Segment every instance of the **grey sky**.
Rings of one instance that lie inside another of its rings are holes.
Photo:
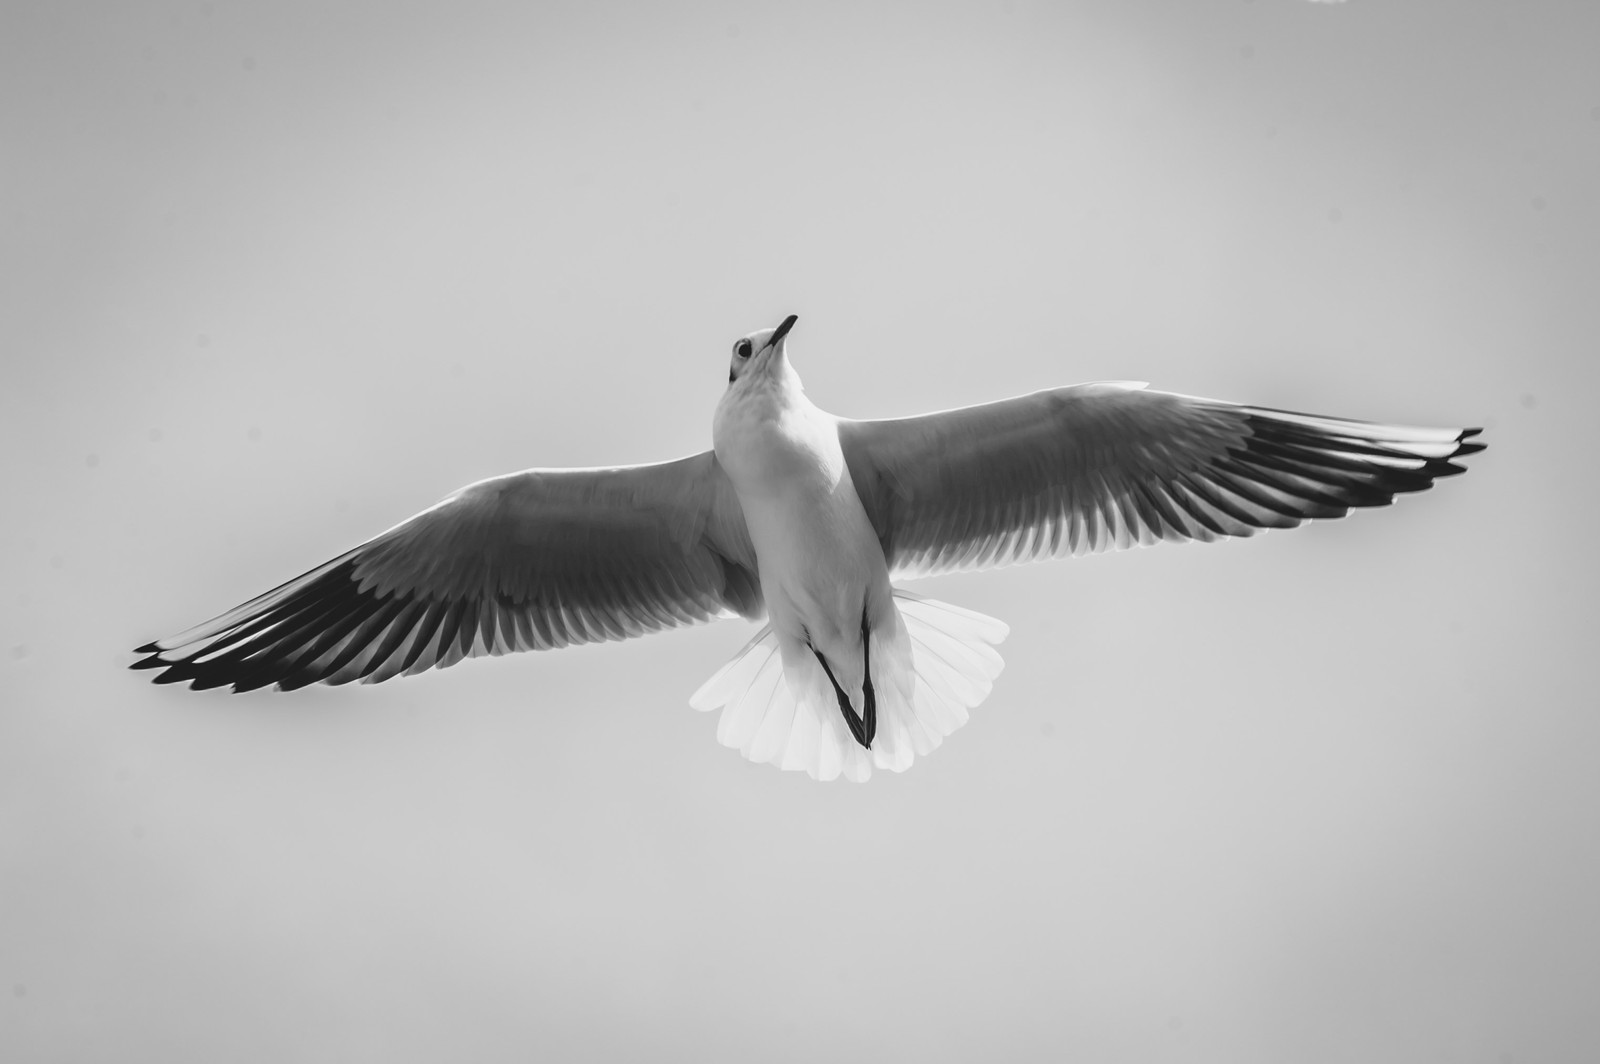
[[[10,502],[0,523],[0,1057],[10,1060],[1040,1059],[1238,1062],[1579,1060],[1600,1056],[1600,783],[1590,661],[1597,618],[1590,432],[1600,323],[1600,15],[1579,3],[1035,3],[985,5],[7,4],[0,17],[0,465]],[[234,697],[151,687],[125,670],[132,644],[185,627],[329,558],[473,479],[522,467],[647,462],[706,448],[733,338],[795,312],[792,358],[818,405],[848,416],[900,415],[1101,377],[1327,415],[1485,427],[1490,448],[1467,475],[1389,510],[1229,545],[1173,547],[923,582],[917,589],[1007,620],[1006,671],[973,721],[905,776],[826,786],[741,761],[685,699],[751,634],[738,622],[622,644],[487,661],[377,687]]]

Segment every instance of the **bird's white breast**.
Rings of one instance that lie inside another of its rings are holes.
[[[804,632],[815,642],[858,641],[863,607],[870,590],[888,594],[887,570],[878,540],[857,495],[839,443],[836,419],[813,406],[798,390],[782,387],[780,382],[752,381],[749,388],[731,389],[718,408],[713,433],[716,454],[739,495],[757,557],[764,592],[775,624]]]

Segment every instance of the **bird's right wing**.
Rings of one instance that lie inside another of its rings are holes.
[[[531,470],[479,482],[339,557],[186,633],[145,645],[134,668],[163,669],[156,682],[246,690],[274,684],[285,690],[314,682],[373,681],[455,663],[464,657],[627,638],[734,612],[755,619],[765,613],[753,550],[734,488],[710,451],[672,462],[610,469]]]
[[[1469,438],[1479,430],[1414,428],[1321,417],[1146,390],[1142,384],[1117,382],[1066,387],[919,417],[873,421],[839,421],[839,437],[850,473],[895,576],[911,576],[995,566],[1170,540],[1209,540],[1295,526],[1307,519],[1343,516],[1353,507],[1389,504],[1397,494],[1427,489],[1436,478],[1464,471],[1450,460],[1483,449]]]

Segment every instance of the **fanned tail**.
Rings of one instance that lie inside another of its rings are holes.
[[[692,706],[701,711],[722,710],[716,737],[751,761],[807,772],[814,779],[831,780],[841,775],[858,782],[870,778],[873,766],[898,772],[909,768],[917,755],[926,755],[969,719],[969,712],[987,697],[1004,663],[995,647],[1010,631],[1003,622],[970,610],[897,589],[893,592],[898,622],[894,631],[875,630],[871,635],[870,657],[877,699],[878,729],[871,751],[862,748],[850,735],[826,675],[809,652],[784,653],[777,634],[768,624],[689,699]]]

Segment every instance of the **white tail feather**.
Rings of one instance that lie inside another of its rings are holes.
[[[900,623],[894,632],[873,631],[870,652],[879,724],[870,753],[852,739],[825,674],[810,653],[783,654],[777,633],[768,625],[690,697],[690,704],[700,711],[722,710],[716,738],[752,761],[805,772],[818,780],[869,778],[873,767],[904,772],[918,756],[926,756],[968,719],[968,711],[985,700],[1004,664],[994,647],[1008,635],[1008,626],[992,617],[896,589],[893,593]]]

